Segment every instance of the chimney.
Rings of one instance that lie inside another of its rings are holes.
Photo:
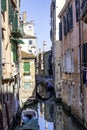
[[[24,11],[23,14],[23,23],[26,23],[26,11]]]

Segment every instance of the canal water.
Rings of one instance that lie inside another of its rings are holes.
[[[52,98],[48,100],[43,102],[44,101],[39,101],[36,105],[32,106],[28,106],[28,108],[34,109],[35,108],[38,114],[38,122],[40,129],[41,130],[83,130],[85,129],[81,127],[80,124],[77,123],[75,119],[72,118],[70,114],[67,114],[67,113],[64,108],[63,108],[61,104],[56,104],[54,100],[54,98]],[[17,123],[14,128],[10,129],[13,130],[20,130],[20,122],[18,126]]]
[[[62,105],[57,104],[52,100],[44,102],[39,102],[38,105],[38,120],[40,128],[40,130],[84,130],[84,128],[81,128],[81,126],[77,124],[75,120],[73,120],[73,119],[70,115],[66,114],[66,113],[63,108]]]

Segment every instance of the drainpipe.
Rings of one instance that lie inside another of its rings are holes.
[[[80,9],[81,5],[81,4],[80,0],[79,1],[79,43],[80,57],[80,92],[81,96],[82,108],[83,122],[83,126],[84,124],[84,90],[82,80],[82,69],[81,71],[82,65],[82,31],[81,27],[82,27],[80,15],[81,13],[81,9],[80,11],[81,7]]]
[[[1,21],[0,24],[0,130],[3,130],[3,114],[2,101],[3,97],[2,99],[2,32]],[[1,0],[0,1],[0,22],[1,20]]]

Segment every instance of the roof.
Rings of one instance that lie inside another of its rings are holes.
[[[64,5],[58,16],[60,19],[64,13],[69,5],[71,1],[72,0],[67,0]]]
[[[36,59],[36,56],[32,54],[26,53],[28,52],[21,51],[21,55],[22,59]]]
[[[34,34],[34,36],[30,35],[25,35],[21,38],[24,39],[29,38],[32,39],[30,38],[34,39],[38,39],[37,38]]]

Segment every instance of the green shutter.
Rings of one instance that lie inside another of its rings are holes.
[[[18,31],[18,15],[19,14],[15,13],[15,31]]]
[[[9,22],[13,23],[12,24],[12,32],[14,32],[18,31],[18,15],[13,6],[10,0],[9,3]]]
[[[6,11],[6,0],[1,0],[1,7],[3,11]]]
[[[24,71],[25,73],[29,73],[30,71],[30,62],[24,62]]]
[[[13,53],[13,62],[16,63],[17,63],[17,49],[16,44],[12,44],[11,47],[11,49]]]

